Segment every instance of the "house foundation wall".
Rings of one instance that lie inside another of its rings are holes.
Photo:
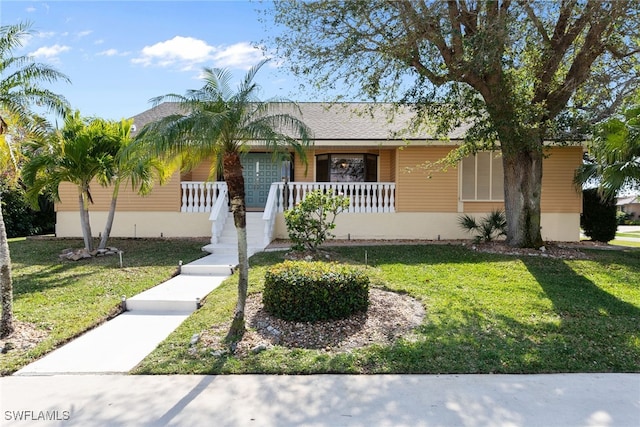
[[[336,227],[333,231],[337,239],[373,239],[377,240],[400,239],[441,240],[460,239],[471,239],[472,235],[461,229],[458,224],[459,213],[399,213],[390,213],[368,214],[346,213],[340,214],[336,219]],[[152,212],[118,212],[115,217],[111,237],[211,237],[211,224],[208,213]],[[542,215],[542,236],[545,241],[580,241],[579,213],[547,213]],[[82,237],[78,212],[57,212],[56,235],[59,237]],[[107,216],[107,212],[90,212],[92,232],[95,238],[102,232]],[[284,220],[284,216],[281,212],[276,219],[275,238],[287,239],[288,235]],[[476,214],[478,218],[485,214]]]
[[[110,237],[136,237],[145,238],[168,237],[202,237],[211,238],[211,222],[209,218],[210,213],[152,212],[116,212]],[[56,237],[82,237],[79,212],[57,212],[56,229]],[[109,212],[98,211],[90,213],[91,228],[93,236],[97,237],[103,230]]]
[[[358,240],[365,239],[380,240],[397,239],[408,240],[412,239],[433,240],[471,239],[473,235],[462,230],[458,224],[459,213],[398,213],[376,214],[350,214],[340,214],[336,219],[336,228],[331,232],[339,239],[347,239]],[[542,214],[542,236],[545,241],[579,241],[579,214],[554,213]],[[279,214],[276,223],[276,238],[284,239],[288,238],[286,227],[283,214]],[[477,214],[477,218],[485,215]]]

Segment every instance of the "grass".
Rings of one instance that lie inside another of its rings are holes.
[[[609,242],[610,245],[618,246],[631,247],[640,247],[640,242],[639,242],[617,239],[614,240]]]
[[[82,240],[43,239],[11,239],[9,243],[12,262],[12,272],[14,292],[14,313],[16,320],[31,323],[48,333],[48,337],[37,346],[29,350],[14,350],[0,356],[0,375],[7,375],[87,330],[101,323],[118,312],[121,296],[133,296],[169,278],[175,271],[179,260],[189,262],[202,256],[201,247],[206,242],[193,240],[137,239],[110,239],[109,246],[115,246],[124,251],[123,260],[124,268],[120,268],[118,256],[113,256],[75,262],[58,260],[58,254],[65,248],[79,248],[83,246]]]
[[[639,372],[640,365],[640,250],[590,251],[591,260],[563,260],[534,257],[517,257],[477,253],[458,246],[416,246],[343,247],[333,249],[347,262],[362,264],[366,249],[370,271],[377,285],[413,296],[424,304],[428,315],[411,340],[401,340],[390,346],[370,346],[349,353],[333,354],[323,351],[277,347],[242,358],[214,355],[208,348],[200,347],[193,355],[188,351],[191,336],[231,319],[236,295],[236,277],[231,277],[207,297],[202,308],[191,316],[133,371],[139,374],[222,374],[257,373],[293,374],[332,373],[538,373],[561,372]],[[261,253],[251,258],[250,292],[259,292],[263,286],[263,278],[266,267],[283,259],[283,252]]]
[[[640,231],[636,232],[620,232],[616,233],[616,237],[625,237],[640,238]]]

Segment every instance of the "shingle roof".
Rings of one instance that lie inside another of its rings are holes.
[[[640,196],[638,195],[630,195],[632,196],[620,197],[618,198],[616,204],[618,206],[624,206],[624,205],[640,203]]]
[[[301,119],[312,129],[315,141],[350,140],[367,140],[376,141],[414,139],[435,139],[433,135],[424,130],[411,134],[404,132],[408,127],[413,114],[408,108],[399,109],[391,116],[392,104],[351,103],[339,104],[315,103],[298,103],[302,113]],[[163,103],[133,117],[136,129],[140,130],[144,125],[171,114],[179,113],[178,104],[174,103]],[[462,139],[466,127],[461,127],[453,130],[449,135],[449,139]]]

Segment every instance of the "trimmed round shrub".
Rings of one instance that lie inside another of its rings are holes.
[[[345,318],[355,313],[367,310],[369,302],[369,278],[364,272],[352,266],[334,263],[299,261],[286,261],[269,268],[265,274],[265,285],[263,295],[263,302],[265,310],[276,317],[286,320],[303,321],[314,321]]]

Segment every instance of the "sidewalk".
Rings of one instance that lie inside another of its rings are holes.
[[[282,376],[258,375],[226,376],[129,376],[117,375],[6,377],[0,379],[2,425],[13,426],[232,426],[284,427],[289,426],[510,426],[572,427],[580,426],[634,427],[640,425],[640,374],[568,374],[558,375],[391,375],[354,376],[344,375]]]

